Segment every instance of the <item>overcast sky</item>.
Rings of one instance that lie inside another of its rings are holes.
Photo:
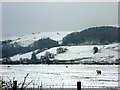
[[[79,30],[90,27],[94,26],[109,25],[114,25],[118,24],[118,6],[117,2],[75,2],[55,2],[41,2],[37,3],[29,2],[17,2],[11,2],[5,3],[6,2],[2,3],[2,29],[3,33],[2,33],[4,37],[7,36],[19,36],[33,33],[51,31],[72,31]]]

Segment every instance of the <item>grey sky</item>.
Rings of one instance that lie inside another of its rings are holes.
[[[2,3],[2,26],[3,36],[11,36],[9,35],[17,36],[22,35],[29,34],[33,32],[35,33],[39,32],[48,31],[68,31],[79,30],[90,27],[94,26],[107,25],[114,25],[118,24],[118,9],[117,2],[94,2],[62,2],[45,2],[34,3],[32,2],[21,2],[15,3],[17,2],[11,2],[5,3],[6,2]]]

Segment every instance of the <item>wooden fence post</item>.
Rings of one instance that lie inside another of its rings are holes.
[[[17,90],[17,81],[13,81],[13,90]]]
[[[77,82],[77,90],[81,90],[81,82],[79,82],[81,81]]]

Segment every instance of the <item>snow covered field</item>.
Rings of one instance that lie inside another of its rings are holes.
[[[38,55],[36,55],[39,60],[40,58],[40,57],[45,55],[46,52],[49,52],[57,55],[52,59],[61,60],[69,60],[82,59],[81,61],[79,62],[86,62],[84,61],[91,62],[89,61],[102,62],[107,62],[111,63],[115,62],[116,59],[118,59],[118,50],[119,52],[118,48],[119,50],[118,45],[118,43],[114,43],[116,44],[104,45],[91,45],[75,46],[61,46],[61,47],[69,49],[67,51],[67,52],[61,54],[57,54],[56,50],[58,50],[56,49],[60,47],[54,47],[49,49],[37,54]],[[33,52],[34,51],[23,54],[19,54],[12,57],[11,56],[11,60],[16,61],[16,60],[20,60],[20,58],[28,58],[30,59]],[[99,53],[93,54],[93,47],[98,47],[99,51],[97,52]],[[84,58],[89,58],[87,59],[83,59]],[[90,57],[92,59],[89,59]]]
[[[0,76],[4,77],[5,80],[13,79],[14,76],[16,81],[17,79],[18,83],[23,82],[24,77],[29,73],[29,76],[28,76],[26,81],[27,83],[33,80],[33,83],[30,83],[32,84],[28,86],[31,87],[32,87],[34,82],[36,87],[42,83],[42,87],[47,88],[76,88],[77,82],[77,81],[81,81],[82,85],[82,88],[92,88],[109,87],[113,87],[118,86],[118,68],[120,68],[120,66],[114,65],[82,65],[78,64],[80,65],[10,65],[10,67],[7,67],[7,65],[0,65]],[[96,72],[96,70],[101,70],[102,72],[102,74],[101,75],[97,75]]]

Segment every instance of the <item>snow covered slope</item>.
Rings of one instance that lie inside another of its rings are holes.
[[[66,52],[61,54],[57,54],[54,59],[59,60],[81,60],[82,62],[89,61],[87,62],[94,61],[99,62],[106,61],[111,63],[115,61],[116,58],[117,60],[118,56],[118,44],[113,44],[109,45],[92,45],[76,46],[69,46],[65,47],[69,50]],[[57,47],[47,50],[48,52],[56,54],[56,51]],[[94,46],[98,47],[99,51],[97,52],[99,53],[93,54],[93,47],[96,47]],[[46,51],[43,52],[38,54],[37,57],[40,58],[40,56],[45,54]]]
[[[118,59],[118,43],[114,44],[106,45],[92,45],[76,46],[63,46],[61,47],[66,47],[68,49],[65,53],[57,54],[57,53],[56,49],[60,47],[55,47],[44,51],[40,53],[39,53],[36,55],[39,60],[41,56],[42,56],[47,52],[49,52],[55,54],[55,58],[52,59],[55,60],[78,60],[84,62],[96,61],[97,62],[108,62],[110,63],[115,62],[116,59]],[[21,58],[29,58],[30,60],[32,52],[31,52],[24,54],[20,55],[16,55],[10,58],[13,60],[19,60]],[[93,54],[93,47],[96,47],[94,46],[98,47],[99,51],[95,54]]]
[[[33,43],[33,42],[38,40],[42,38],[48,38],[48,37],[52,39],[57,41],[61,41],[63,37],[70,33],[72,33],[72,31],[63,31],[59,32],[40,32],[36,34],[32,33],[34,34],[23,36],[24,37],[20,37],[16,39],[15,39],[10,43],[12,43],[16,42],[22,46],[27,46]]]

